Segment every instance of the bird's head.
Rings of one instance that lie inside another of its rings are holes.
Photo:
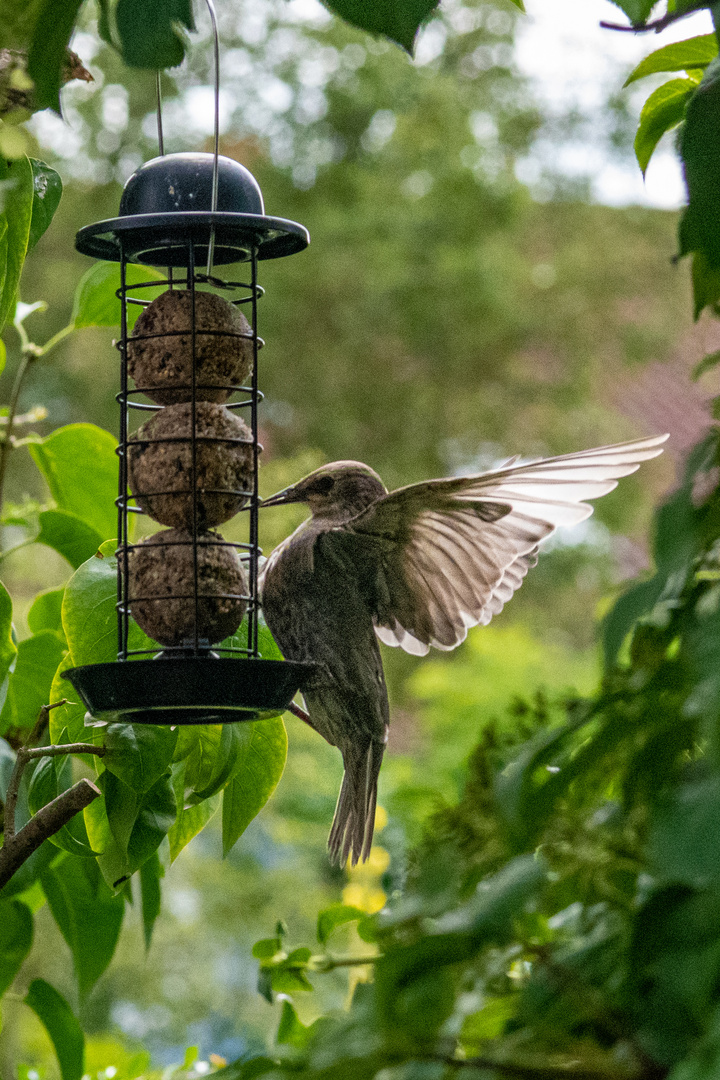
[[[289,487],[262,501],[263,507],[297,503],[304,503],[308,505],[314,517],[321,517],[339,521],[348,520],[388,492],[378,475],[369,466],[353,461],[340,461],[323,466]]]

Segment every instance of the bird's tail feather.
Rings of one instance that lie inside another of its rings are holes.
[[[349,856],[353,865],[368,858],[372,844],[377,798],[377,781],[385,747],[384,742],[371,741],[365,753],[360,755],[349,753],[344,755],[345,772],[328,841],[328,848],[331,861],[344,866]]]

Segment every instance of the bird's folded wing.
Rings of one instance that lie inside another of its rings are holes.
[[[448,650],[462,642],[470,626],[488,623],[521,584],[526,572],[537,560],[537,545],[559,526],[575,525],[593,512],[584,500],[596,498],[615,488],[618,479],[635,471],[641,462],[659,455],[666,435],[523,464],[514,463],[499,470],[469,477],[435,480],[402,488],[380,499],[343,526],[325,535],[325,541],[338,557],[360,559],[379,639],[423,656],[431,645]]]

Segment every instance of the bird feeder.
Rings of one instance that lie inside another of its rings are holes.
[[[119,427],[117,661],[73,668],[65,673],[94,718],[156,724],[216,723],[256,719],[288,707],[310,665],[263,659],[259,647],[258,461],[261,448],[258,439],[258,354],[263,343],[257,332],[258,280],[258,262],[301,252],[310,240],[303,225],[265,214],[261,189],[246,167],[218,154],[218,50],[214,11],[208,2],[215,33],[215,153],[163,153],[162,122],[158,78],[158,132],[161,155],[143,164],[125,184],[118,217],[84,227],[76,236],[77,250],[92,257],[119,263],[121,305]],[[249,514],[248,542],[226,541],[217,529],[238,512]],[[165,528],[140,542],[131,542],[130,515],[143,513]],[[130,285],[129,264],[164,268],[167,277]],[[161,647],[137,647],[136,622],[151,640]],[[240,265],[249,271],[227,278],[220,268]],[[132,330],[128,314],[138,304],[142,310]],[[133,434],[131,417],[149,416]],[[166,289],[152,301],[147,290]]]

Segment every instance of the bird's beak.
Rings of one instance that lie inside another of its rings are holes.
[[[261,507],[282,505],[304,501],[304,497],[297,485],[292,485],[284,489],[261,501]]]

